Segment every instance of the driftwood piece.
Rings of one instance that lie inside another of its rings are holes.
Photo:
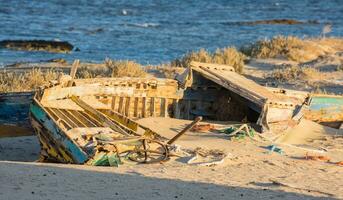
[[[175,136],[166,143],[169,145],[171,145],[172,144],[185,133],[198,123],[198,122],[202,120],[202,117],[200,116],[196,118],[192,123],[188,125]]]

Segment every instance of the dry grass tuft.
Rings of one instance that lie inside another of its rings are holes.
[[[85,78],[106,77],[145,77],[147,73],[144,70],[141,66],[141,65],[133,61],[126,60],[120,61],[115,61],[108,59],[107,59],[103,65],[94,66],[90,67],[83,67],[78,70],[77,77],[80,78]]]
[[[247,54],[247,55],[258,58],[273,58],[279,56],[285,56],[287,57],[289,53],[289,50],[295,47],[300,45],[302,41],[299,39],[295,37],[289,36],[290,37],[281,36],[278,36],[274,37],[270,40],[261,40],[242,50]]]
[[[127,61],[129,60],[121,61],[116,61],[109,60],[105,61],[106,65],[110,68],[112,72],[111,77],[145,77],[146,75],[146,73],[141,66],[141,65],[133,61]]]
[[[306,67],[295,66],[297,65],[293,66],[288,66],[281,69],[276,69],[271,72],[266,78],[273,81],[273,82],[285,84],[289,85],[289,84],[294,86],[295,88],[293,89],[298,89],[300,88],[305,89],[313,93],[320,94],[328,94],[328,93],[325,88],[327,86],[321,82],[325,79],[320,71],[319,72],[316,68]]]
[[[57,79],[60,74],[61,73],[53,69],[46,71],[42,72],[39,68],[35,68],[31,70],[26,72],[11,72],[5,71],[0,73],[0,92],[14,92],[31,91],[36,89],[40,87],[48,85],[50,81]],[[104,64],[95,65],[91,65],[87,67],[82,67],[78,70],[77,75],[78,78],[110,77],[145,77],[146,73],[139,64],[132,61],[118,61],[106,60]]]
[[[237,49],[233,47],[230,47],[222,49],[217,49],[213,56],[212,61],[212,62],[220,64],[225,64],[234,67],[235,71],[239,73],[241,73],[243,72],[244,62],[246,60],[246,56],[242,53],[236,50]]]
[[[145,66],[146,71],[152,75],[158,78],[163,78],[174,79],[178,76],[176,75],[182,74],[185,70],[185,68],[179,67],[172,67],[171,65],[167,64],[162,64],[160,65],[153,65]]]
[[[283,82],[288,82],[300,80],[305,80],[318,79],[316,78],[320,77],[320,73],[317,69],[308,67],[301,67],[294,65],[296,66],[293,66],[285,67],[281,69],[277,69],[273,70],[269,78],[272,78],[278,81]]]
[[[242,53],[238,51],[235,47],[227,47],[229,48],[217,49],[215,53],[210,53],[204,49],[200,49],[199,51],[195,52],[194,51],[186,54],[182,58],[172,61],[171,66],[176,67],[188,67],[190,62],[193,61],[203,62],[210,63],[224,64],[229,65],[235,68],[236,72],[240,73],[243,71],[244,63],[245,59],[246,61],[246,56]]]
[[[48,85],[50,81],[55,80],[57,79],[60,73],[52,69],[45,72],[43,72],[39,69],[32,69],[32,70],[24,73],[6,72],[1,72],[0,75],[0,92],[16,92],[31,91],[38,88],[42,86]]]
[[[305,62],[310,61],[319,57],[319,56],[331,53],[335,53],[343,50],[343,39],[339,38],[314,38],[302,39],[292,36],[276,36],[269,40],[261,40],[249,46],[242,48],[242,50],[246,55],[257,58],[269,58],[284,57],[290,60],[301,62]]]
[[[184,67],[184,68],[188,67],[191,61],[206,62],[212,62],[212,55],[204,49],[200,49],[199,51],[193,51],[186,54],[181,58],[180,59],[176,59],[171,62],[171,66],[176,67]]]

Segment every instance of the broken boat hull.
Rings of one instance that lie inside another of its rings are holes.
[[[306,118],[319,123],[336,128],[339,128],[343,122],[343,97],[341,96],[325,95],[316,95],[311,97],[309,104],[309,109],[307,113],[305,115]]]
[[[29,107],[33,97],[34,92],[13,92],[11,93],[1,93],[0,96],[0,137],[11,137],[22,136],[33,135],[34,133],[31,127],[29,119]]]
[[[103,96],[119,92],[130,93],[130,90],[104,86],[96,86],[99,90],[89,90],[92,86],[84,82],[85,86],[81,86],[64,87],[58,86],[50,88],[37,92],[30,107],[30,113],[31,123],[37,135],[41,145],[41,156],[39,160],[66,163],[84,164],[85,163],[93,165],[111,165],[107,162],[103,162],[103,156],[108,157],[108,160],[119,159],[119,152],[124,152],[135,149],[144,142],[154,143],[163,146],[163,144],[153,140],[157,134],[149,129],[114,111],[98,100],[99,96]],[[102,140],[107,137],[106,141]],[[162,155],[163,158],[167,157]]]

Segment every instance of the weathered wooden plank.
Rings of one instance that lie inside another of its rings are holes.
[[[69,87],[72,86],[74,80],[76,75],[76,73],[80,63],[80,60],[77,59],[75,60],[74,61],[71,68],[70,73],[71,80],[68,82],[68,85]]]
[[[74,115],[70,110],[66,110],[66,111],[72,120],[77,122],[79,128],[80,127],[87,127],[87,126],[79,117]]]
[[[218,64],[212,63],[205,63],[201,62],[191,61],[190,65],[196,67],[204,67],[208,69],[214,70],[218,70],[231,71],[235,72],[235,71],[234,67],[233,67],[229,65]]]
[[[94,117],[94,116],[89,113],[85,111],[82,111],[81,114],[87,118],[91,121],[93,122],[91,123],[97,124],[94,126],[99,127],[103,126],[102,125],[101,121],[98,121],[100,120]]]
[[[139,106],[139,99],[140,98],[136,97],[134,99],[134,117],[138,117],[138,114],[139,110],[138,112]]]
[[[179,119],[180,117],[180,105],[178,104],[180,104],[178,99],[174,99],[173,101],[174,109],[174,118],[175,118]]]
[[[77,111],[69,111],[72,112],[75,116],[76,117],[80,119],[78,120],[80,120],[87,125],[85,126],[87,127],[97,127],[96,123],[95,123],[91,120],[90,119],[85,117],[81,112]]]
[[[77,96],[104,96],[108,95],[125,96],[132,96],[134,93],[134,88],[116,87],[105,86],[91,85],[84,85],[80,86],[76,86],[63,88],[59,87],[55,87],[46,89],[42,98],[42,102],[45,101],[60,99],[67,98],[72,95]]]
[[[155,99],[156,98],[152,97],[150,99],[150,116],[156,117],[154,116],[156,116],[155,113],[156,115],[155,111],[156,113],[155,106]]]
[[[284,106],[290,108],[288,109],[293,109],[299,102],[291,98],[285,97],[280,97],[268,90],[264,87],[249,79],[245,78],[245,77],[234,72],[222,70],[217,70],[213,69],[213,70],[201,66],[198,68],[193,68],[204,75],[207,73],[207,77],[228,89],[253,102],[261,106],[261,107],[268,101],[269,104],[274,107],[277,106]]]
[[[111,107],[111,109],[115,111],[116,101],[116,96],[112,96]]]
[[[161,115],[159,116],[164,117],[168,117],[168,99],[166,98],[161,98],[161,106],[160,111],[161,109]]]
[[[123,114],[123,110],[124,104],[123,106],[124,102],[124,97],[119,97],[119,101],[118,112]]]
[[[64,120],[68,125],[69,126],[72,128],[78,127],[78,125],[72,120],[60,109],[54,109],[54,110],[58,117]]]
[[[84,102],[79,98],[75,96],[71,96],[71,99],[81,107],[92,114],[95,117],[101,120],[99,121],[102,122],[103,125],[108,127],[118,132],[128,136],[129,134],[126,133],[122,128],[123,127],[117,126],[119,125],[115,123],[106,117],[105,115],[93,108],[91,106]]]
[[[131,102],[131,98],[129,97],[126,98],[125,112],[125,116],[130,117],[130,112]]]
[[[122,125],[121,127],[125,130],[132,134],[137,135],[139,134],[137,132],[139,124],[129,118],[119,113],[113,111],[107,110],[101,110],[101,112],[107,116],[116,123],[118,123]]]
[[[191,119],[191,101],[190,100],[186,100],[185,103],[185,113],[186,119]]]
[[[142,100],[142,117],[147,117],[146,113],[147,101],[146,97],[143,97]]]

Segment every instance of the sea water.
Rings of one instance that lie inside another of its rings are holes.
[[[63,58],[70,61],[77,58],[83,61],[100,62],[106,58],[134,60],[143,64],[155,64],[164,63],[181,56],[189,51],[204,48],[210,51],[229,46],[240,46],[248,44],[260,39],[269,38],[278,34],[302,37],[311,37],[320,35],[326,23],[332,24],[332,31],[327,35],[332,36],[343,36],[343,0],[241,0],[177,0],[171,1],[149,0],[96,0],[92,1],[80,0],[0,0],[0,40],[11,39],[35,39],[68,41],[81,50],[65,54],[38,52],[15,51],[6,49],[0,49],[0,65],[23,61],[37,61],[58,58]],[[314,24],[284,25],[247,25],[239,22],[271,19],[292,19],[302,21],[312,20],[318,22]]]

